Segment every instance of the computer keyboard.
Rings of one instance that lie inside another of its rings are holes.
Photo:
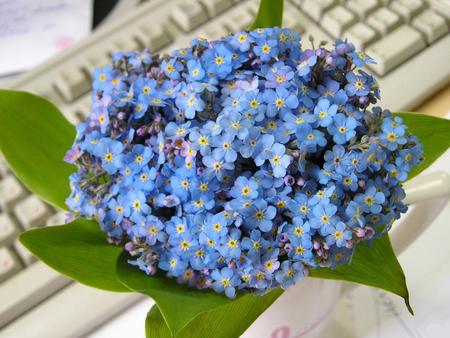
[[[336,37],[347,37],[360,49],[364,50],[378,62],[368,69],[377,75],[382,92],[381,104],[395,111],[411,109],[439,88],[450,82],[450,68],[447,63],[450,58],[450,0],[285,0],[284,25],[300,32],[305,38],[312,35],[317,42],[327,39],[331,44]],[[38,262],[17,241],[18,233],[36,226],[62,224],[65,217],[64,213],[49,206],[33,195],[17,180],[0,155],[0,337],[75,337],[83,335],[107,318],[138,299],[135,295],[116,295],[86,288],[74,283]],[[178,47],[187,46],[191,39],[198,36],[214,39],[247,28],[254,18],[259,2],[255,0],[147,0],[136,9],[110,20],[82,42],[7,84],[7,88],[30,91],[46,97],[59,107],[70,122],[74,124],[84,119],[90,112],[90,74],[93,68],[107,63],[111,53],[117,50],[131,51],[146,48],[153,52],[164,53]],[[66,317],[58,313],[54,321],[48,315],[62,304],[73,307]],[[25,329],[38,325],[44,319],[48,326],[27,334]],[[71,325],[72,316],[77,315],[77,325]],[[310,42],[304,38],[302,43],[307,46]],[[102,307],[95,306],[101,301]]]

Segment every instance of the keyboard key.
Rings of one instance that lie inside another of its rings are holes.
[[[41,200],[35,195],[30,195],[22,201],[17,204],[14,208],[14,212],[16,217],[23,227],[25,229],[29,229],[33,227],[45,225],[47,218],[51,215],[51,211],[49,207]]]
[[[430,10],[426,10],[413,19],[412,26],[420,31],[425,37],[428,43],[430,44],[448,32],[448,27],[445,21],[445,19],[436,13]]]
[[[321,22],[323,26],[328,32],[328,33],[337,38],[341,36],[343,32],[355,22],[356,18],[354,14],[343,6],[336,6],[329,11],[325,13]]]
[[[304,0],[301,6],[304,12],[316,21],[319,21],[325,11],[329,9],[337,3],[337,1],[335,0]]]
[[[372,12],[379,7],[379,2],[376,0],[350,0],[346,3],[346,7],[348,8],[355,13],[356,13],[360,20],[363,20],[368,14]]]
[[[14,243],[14,249],[16,253],[19,257],[25,266],[28,266],[36,261],[36,258],[22,245],[18,239],[16,239]]]
[[[1,283],[12,276],[16,273],[21,270],[21,265],[18,259],[11,249],[4,247],[0,248],[0,283]]]
[[[167,45],[172,42],[172,37],[167,31],[163,25],[153,25],[149,22],[148,24],[139,26],[139,32],[137,35],[137,39],[141,42],[144,47],[149,49],[152,52],[160,51],[159,50]]]
[[[254,19],[254,16],[248,11],[249,6],[242,6],[231,9],[229,12],[228,11],[224,22],[227,27],[229,31],[236,32],[241,30],[246,29],[250,26]]]
[[[405,22],[410,22],[415,15],[419,14],[421,10],[425,7],[423,2],[420,0],[395,0],[390,4],[390,8],[401,16]]]
[[[431,0],[430,4],[432,9],[433,9],[438,13],[444,16],[447,20],[448,21],[450,21],[450,0]]]
[[[296,15],[290,11],[285,11],[284,13],[283,22],[283,26],[291,29],[299,33],[303,33],[305,32],[305,28],[302,24],[302,23]]]
[[[402,25],[387,36],[368,47],[367,52],[370,56],[376,60],[378,64],[373,64],[369,65],[378,75],[383,76],[400,64],[404,62],[423,49],[426,45],[420,33],[414,29],[406,25]]]
[[[216,16],[224,11],[229,8],[232,4],[231,0],[202,0],[203,7],[204,6],[205,6],[210,17],[212,17]]]
[[[80,120],[74,111],[71,110],[73,109],[62,109],[62,112],[64,116],[71,124],[75,125],[80,122]]]
[[[14,204],[25,197],[27,195],[27,191],[25,189],[13,175],[9,174],[3,178],[0,182],[0,205],[4,209],[10,209],[12,206]]]
[[[48,85],[47,86],[43,86],[37,89],[36,90],[36,94],[43,97],[57,106],[62,106],[65,102],[62,96],[59,92],[55,91],[55,89],[52,83],[48,83]]]
[[[115,48],[119,51],[130,52],[137,51],[141,49],[141,45],[138,40],[133,37],[136,35],[134,32],[127,32],[120,34],[122,35],[121,37],[114,40],[114,45],[118,48]]]
[[[110,58],[107,51],[100,48],[98,53],[93,53],[89,54],[86,58],[89,63],[92,67],[89,68],[91,69],[94,67],[103,67],[109,63],[110,63]]]
[[[202,6],[196,1],[192,0],[179,3],[173,8],[172,13],[172,18],[176,24],[180,26],[185,32],[189,32],[201,24],[205,22],[208,18]]]
[[[60,289],[70,283],[70,280],[54,270],[48,267],[43,262],[36,262],[3,283],[0,288],[0,328],[15,318],[47,298]]]
[[[17,237],[17,235],[19,231],[18,225],[5,213],[0,213],[0,247],[7,246],[11,245]]]
[[[367,25],[361,22],[359,22],[352,26],[345,32],[343,36],[349,39],[355,46],[359,50],[363,50],[368,45],[373,42],[376,38],[378,34],[374,29]]]
[[[91,85],[89,76],[87,75],[87,71],[83,70],[83,66],[79,66],[62,71],[60,75],[56,77],[54,84],[57,89],[62,95],[66,100],[70,102],[74,100],[90,90]]]
[[[66,224],[66,220],[67,216],[66,212],[62,211],[60,211],[56,213],[48,218],[46,222],[46,226],[51,226],[62,225]]]
[[[205,38],[209,40],[215,40],[225,36],[228,34],[228,30],[222,25],[220,23],[216,23],[213,25],[209,25],[205,27],[198,32],[197,36]]]
[[[401,21],[399,15],[392,11],[386,8],[380,8],[375,12],[368,17],[367,22],[368,24],[378,31],[381,35],[385,35],[393,30],[401,24]]]

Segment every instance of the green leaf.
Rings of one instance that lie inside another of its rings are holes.
[[[158,305],[153,305],[146,317],[145,324],[145,329],[146,337],[148,338],[152,337],[163,338],[173,337],[165,322],[157,306]]]
[[[254,22],[252,24],[249,29],[252,30],[258,28],[268,28],[277,26],[278,27],[282,27],[283,7],[283,0],[261,0],[258,12]]]
[[[105,233],[101,231],[98,224],[93,221],[82,219],[78,219],[69,224],[35,229],[20,234],[20,242],[32,253],[38,258],[51,267],[62,274],[83,284],[93,287],[105,290],[119,292],[129,292],[130,290],[117,280],[116,273],[116,262],[118,257],[123,250],[121,247],[112,245],[107,242]]]
[[[239,337],[268,307],[284,292],[280,289],[276,289],[263,296],[259,296],[246,294],[234,301],[230,302],[226,305],[202,313],[197,316],[174,337],[187,338],[207,338],[211,337],[220,338],[230,338]],[[146,338],[173,337],[170,332],[157,306],[153,306],[146,318]]]
[[[373,239],[371,243],[361,243],[357,245],[353,256],[349,265],[342,265],[333,270],[325,268],[310,270],[310,276],[317,278],[338,280],[362,284],[382,289],[393,293],[403,298],[410,313],[414,314],[409,302],[409,295],[404,274],[402,269],[392,248],[388,234],[386,233],[379,239]]]
[[[28,188],[48,202],[61,208],[66,209],[64,201],[70,194],[68,176],[75,170],[74,166],[68,164],[63,161],[65,153],[71,146],[75,137],[75,129],[63,116],[53,104],[40,97],[24,92],[0,90],[0,150],[16,175]]]
[[[132,266],[127,262],[129,257],[125,251],[119,258],[117,264],[117,273],[119,280],[129,288],[152,298],[156,303],[170,331],[174,336],[189,337],[187,331],[196,332],[195,338],[201,336],[195,327],[219,327],[224,330],[230,321],[225,319],[235,315],[243,324],[232,324],[236,327],[231,331],[225,332],[237,332],[248,327],[281,293],[281,289],[263,297],[246,294],[239,294],[235,300],[231,300],[211,290],[200,290],[179,284],[173,278],[169,278],[162,274],[154,276],[148,276],[136,267]],[[195,325],[190,323],[195,317]],[[184,329],[189,324],[189,331]],[[244,319],[246,315],[249,319]]]
[[[395,113],[394,115],[402,118],[412,134],[417,136],[424,147],[424,161],[413,169],[407,178],[410,179],[417,175],[429,166],[450,147],[450,120],[427,115],[407,112],[409,113]]]

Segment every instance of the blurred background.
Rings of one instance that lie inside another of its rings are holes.
[[[0,88],[30,91],[45,97],[58,106],[73,125],[83,120],[90,112],[90,75],[93,69],[106,64],[112,52],[119,50],[129,51],[147,48],[152,52],[163,53],[186,45],[195,37],[213,39],[248,28],[258,10],[259,0],[117,0],[111,1],[77,0],[0,0]],[[303,34],[303,45],[308,47],[310,34],[317,41],[327,40],[330,45],[336,37],[347,38],[378,62],[367,70],[376,74],[379,81],[382,95],[381,105],[395,111],[414,111],[442,117],[450,117],[450,0],[285,0],[283,25]],[[20,184],[0,154],[0,337],[144,337],[143,322],[152,302],[135,295],[114,294],[90,289],[66,279],[34,259],[18,242],[17,237],[21,231],[45,224],[49,226],[64,223],[65,213],[47,205]],[[447,287],[450,280],[448,239],[450,235],[450,205],[446,198],[424,201],[414,206],[402,220],[411,230],[399,233],[394,245],[407,276],[416,317],[409,316],[400,299],[380,291],[360,286],[353,288],[346,285],[332,307],[306,332],[284,332],[272,338],[309,337],[447,337],[450,329],[450,292]],[[450,155],[448,151],[428,172],[443,171],[450,173]]]

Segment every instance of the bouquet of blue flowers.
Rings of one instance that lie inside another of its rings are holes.
[[[147,51],[114,53],[111,63],[93,72],[92,110],[88,118],[74,129],[51,103],[28,93],[0,90],[0,149],[15,172],[28,188],[50,203],[71,213],[66,225],[31,230],[21,235],[21,242],[39,258],[60,272],[84,284],[109,291],[142,293],[153,298],[156,304],[149,312],[146,331],[149,337],[208,337],[207,327],[214,327],[224,337],[237,337],[288,288],[306,276],[355,282],[384,289],[403,297],[411,313],[404,274],[391,247],[387,231],[406,209],[402,182],[422,171],[450,146],[450,121],[412,113],[394,113],[376,106],[381,92],[374,77],[361,68],[375,61],[347,41],[337,40],[331,49],[324,42],[302,41],[298,33],[281,27],[280,1],[262,1],[255,29],[239,32],[215,41],[195,38],[190,46],[165,55],[152,54]]]
[[[123,244],[131,257],[129,261],[151,276],[161,271],[181,282],[197,288],[211,288],[234,299],[237,290],[245,289],[264,293],[275,287],[287,288],[318,267],[334,268],[339,264],[347,264],[358,244],[384,234],[407,207],[401,202],[405,195],[400,183],[422,158],[422,146],[403,123],[402,119],[381,108],[368,108],[379,99],[379,89],[374,77],[360,69],[373,60],[348,42],[337,40],[333,49],[303,47],[299,34],[288,29],[275,27],[237,33],[216,41],[197,39],[187,48],[177,50],[168,55],[153,55],[147,52],[115,53],[112,63],[94,72],[92,113],[85,122],[78,125],[76,141],[65,159],[77,165],[77,172],[70,176],[72,192],[66,203],[75,214],[90,218],[95,217],[111,242]]]

